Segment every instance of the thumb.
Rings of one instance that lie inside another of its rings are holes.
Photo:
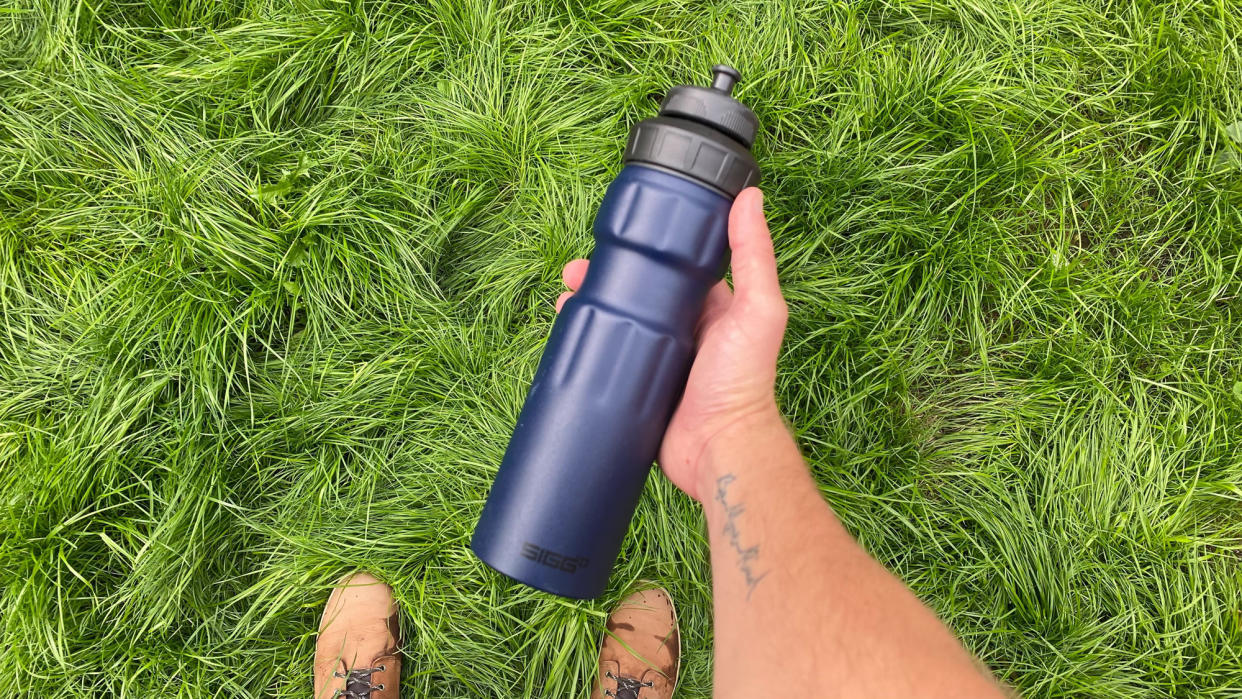
[[[738,195],[730,211],[728,226],[728,234],[731,251],[731,266],[736,302],[746,306],[774,306],[778,303],[784,308],[784,302],[781,295],[773,245],[762,207],[763,195],[759,188],[749,187]]]

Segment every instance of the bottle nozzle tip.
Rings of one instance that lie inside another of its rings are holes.
[[[711,88],[725,93],[726,94],[731,94],[734,85],[741,80],[741,74],[735,69],[727,65],[719,64],[712,67],[713,77]]]

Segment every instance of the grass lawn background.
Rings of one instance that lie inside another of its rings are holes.
[[[581,605],[512,585],[471,556],[466,545],[550,326],[562,263],[591,251],[590,224],[633,122],[651,115],[670,85],[706,81],[711,63],[730,62],[744,73],[740,93],[764,124],[756,147],[791,315],[779,395],[827,499],[864,545],[915,589],[1002,678],[1034,697],[1238,696],[1242,691],[1242,256],[1242,6],[1237,2],[874,0],[861,2],[556,0],[63,2],[14,0],[0,9],[0,694],[15,696],[309,696],[313,632],[330,583],[357,566],[391,581],[403,606],[406,697],[575,696],[585,693],[606,611],[633,580],[656,579],[671,588],[683,620],[683,698],[710,696],[712,638],[708,554],[700,509],[656,475],[649,482],[606,598]]]

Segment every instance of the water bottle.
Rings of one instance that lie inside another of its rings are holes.
[[[694,353],[694,333],[708,290],[722,277],[728,262],[727,219],[733,199],[743,189],[759,182],[759,169],[749,150],[759,127],[754,113],[730,94],[741,75],[731,67],[717,65],[711,87],[679,86],[667,93],[657,117],[639,122],[630,132],[621,172],[608,188],[594,223],[595,247],[585,280],[555,321],[538,368],[472,540],[472,550],[489,566],[526,585],[564,597],[591,598],[602,594],[670,418],[684,388]]]

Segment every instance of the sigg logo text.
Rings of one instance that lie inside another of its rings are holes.
[[[523,544],[521,553],[523,557],[549,567],[569,573],[575,573],[578,569],[587,567],[588,557],[569,557],[538,546],[532,543],[527,542]]]

